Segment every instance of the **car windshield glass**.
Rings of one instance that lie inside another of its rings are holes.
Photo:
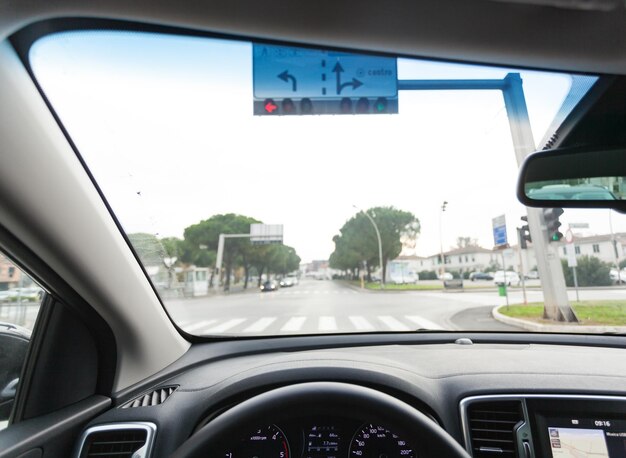
[[[587,333],[622,329],[626,316],[620,288],[625,261],[626,225],[625,217],[598,210],[537,213],[519,204],[515,194],[518,166],[525,155],[546,145],[560,124],[594,85],[596,77],[314,49],[202,37],[120,31],[73,31],[47,35],[34,43],[29,56],[34,75],[110,205],[172,319],[186,332],[199,335],[270,335],[423,330],[455,330],[518,331],[538,323],[551,332],[589,325]],[[621,183],[594,183],[600,192],[621,194]]]

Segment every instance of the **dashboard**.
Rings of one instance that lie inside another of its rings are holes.
[[[606,345],[620,341],[601,336],[585,337],[464,334],[463,339],[453,335],[432,334],[427,336],[336,336],[289,339],[289,348],[281,338],[195,345],[185,358],[141,386],[119,394],[115,407],[92,421],[90,427],[137,423],[154,425],[153,440],[145,457],[192,456],[292,458],[405,457],[450,456],[539,458],[593,457],[626,458],[626,366],[623,348]],[[145,402],[155,391],[167,389],[160,402]],[[437,431],[448,437],[459,449],[441,453],[449,445]],[[347,392],[323,392],[326,386],[350,388]],[[350,398],[353,390],[362,391],[362,398]],[[198,453],[186,452],[190,443]],[[388,404],[376,404],[378,396]],[[213,428],[212,440],[206,435]]]

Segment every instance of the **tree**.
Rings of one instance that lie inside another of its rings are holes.
[[[220,214],[212,216],[208,219],[187,227],[184,231],[184,237],[190,252],[190,259],[196,259],[202,257],[198,252],[204,248],[217,253],[219,234],[246,234],[250,232],[250,224],[261,222],[253,218],[236,214],[230,213],[228,214]],[[225,289],[229,289],[231,272],[236,262],[240,261],[246,273],[246,286],[250,266],[246,254],[246,250],[250,245],[249,239],[244,238],[238,239],[234,238],[227,241],[224,246],[223,259],[224,285]]]
[[[273,272],[280,275],[285,275],[298,269],[301,261],[294,248],[282,244],[280,245],[270,245],[268,252],[269,256],[268,273]]]
[[[472,247],[478,246],[478,240],[475,238],[473,238],[465,236],[466,237],[457,237],[457,241],[456,242],[457,248],[461,248]]]
[[[331,267],[338,268],[343,270],[350,269],[358,270],[361,263],[365,260],[368,277],[371,281],[371,271],[380,265],[376,232],[369,218],[363,212],[359,212],[348,220],[340,230],[340,235],[334,237],[335,249],[330,258]],[[390,207],[374,207],[367,211],[376,224],[380,233],[382,249],[382,262],[383,280],[386,276],[386,266],[388,261],[395,258],[401,253],[403,246],[413,246],[420,231],[420,222],[412,213]]]
[[[602,261],[598,258],[593,256],[584,255],[577,258],[577,278],[579,286],[606,286],[612,283],[610,275],[611,264]],[[562,260],[562,266],[565,279],[567,286],[574,286],[574,282],[572,268],[569,267],[566,260]]]
[[[341,235],[337,235],[332,239],[335,244],[335,249],[329,259],[329,266],[332,268],[345,271],[349,271],[355,273],[359,271],[362,262],[364,261],[363,254],[353,248],[347,238],[343,239]]]

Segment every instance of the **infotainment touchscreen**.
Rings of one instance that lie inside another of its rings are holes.
[[[553,458],[626,458],[626,420],[621,420],[597,418],[548,418],[546,419],[548,439]]]

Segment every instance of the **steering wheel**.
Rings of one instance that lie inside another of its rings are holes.
[[[366,387],[336,382],[309,382],[282,387],[260,394],[233,407],[217,417],[195,433],[174,452],[173,458],[223,457],[225,452],[234,446],[242,431],[247,431],[264,424],[284,422],[304,414],[319,415],[338,415],[376,424],[382,424],[404,435],[413,444],[416,456],[421,458],[426,456],[454,458],[470,458],[466,451],[443,429],[431,419],[411,406],[389,395]]]

